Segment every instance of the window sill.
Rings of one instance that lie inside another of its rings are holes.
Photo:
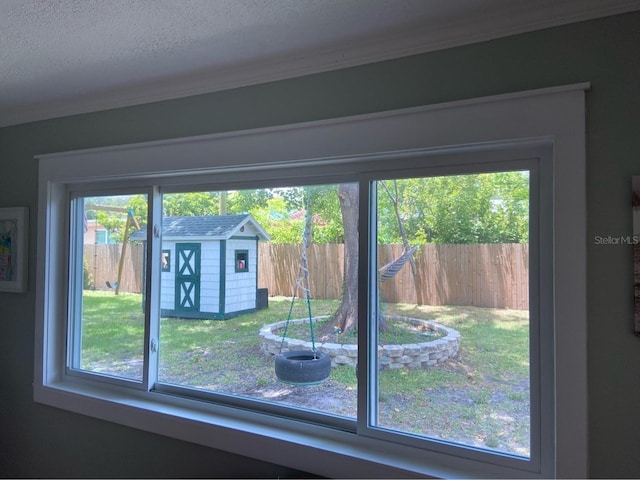
[[[69,379],[44,386],[34,386],[34,400],[39,403],[134,428],[277,464],[328,477],[410,478],[415,476],[452,477],[456,478],[487,476],[531,477],[531,473],[434,453],[377,439],[363,437],[355,434],[294,420],[176,397],[158,392],[136,392],[116,386],[90,385]]]

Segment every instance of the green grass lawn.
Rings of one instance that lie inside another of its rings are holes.
[[[524,455],[529,453],[529,395],[528,312],[470,307],[400,305],[385,306],[396,315],[432,320],[460,331],[462,340],[458,357],[434,368],[418,370],[384,370],[379,375],[378,424],[383,427]],[[280,383],[275,377],[273,359],[264,355],[260,349],[258,331],[263,325],[287,319],[290,299],[271,297],[268,308],[224,321],[162,318],[160,324],[159,359],[159,381],[315,409],[342,416],[356,417],[356,385],[355,368],[346,366],[333,368],[330,379],[322,385],[307,387],[294,387]],[[140,295],[85,291],[83,301],[82,368],[132,378],[141,378],[143,317]],[[313,316],[330,315],[337,309],[338,301],[314,300],[312,306]],[[307,313],[305,302],[297,302],[291,318],[305,318]],[[309,334],[303,328],[297,335]]]

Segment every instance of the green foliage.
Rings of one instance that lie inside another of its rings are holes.
[[[274,197],[273,191],[269,189],[256,189],[252,190],[241,190],[229,192],[227,199],[227,212],[230,214],[240,214],[247,213],[261,205],[266,205],[268,201]]]
[[[249,212],[266,231],[270,235],[272,243],[292,243],[297,244],[301,242],[304,225],[304,219],[291,219],[288,210],[285,199],[281,197],[275,197],[268,199],[265,205],[252,208]]]
[[[526,171],[473,174],[400,179],[379,181],[377,208],[378,212],[378,241],[383,244],[401,243],[402,239],[392,200],[385,187],[397,198],[399,212],[410,244],[430,243],[524,243],[528,242],[529,214],[529,177]],[[226,192],[226,210],[228,214],[251,213],[268,233],[273,243],[300,243],[304,226],[304,218],[291,218],[292,213],[305,211],[308,203],[313,219],[313,241],[317,243],[341,243],[344,235],[338,195],[338,184],[283,188],[242,190]],[[189,215],[217,215],[220,211],[220,192],[167,193],[163,198],[164,215],[176,216]],[[112,232],[112,238],[122,237],[125,215],[108,212],[97,212],[98,221]],[[138,221],[145,224],[147,212],[147,198],[142,195],[127,197],[127,207],[132,209]],[[124,197],[114,197],[120,204]]]
[[[83,257],[83,289],[87,290],[91,290],[95,289],[95,284],[93,276],[89,269],[89,265],[87,259]]]
[[[128,204],[128,208],[132,209],[135,217],[141,226],[147,224],[148,203],[146,195],[135,195],[130,198]]]
[[[109,237],[116,242],[121,242],[124,234],[124,230],[126,223],[126,215],[123,214],[119,215],[114,213],[101,211],[97,211],[95,214],[96,221],[106,229],[109,233]]]
[[[313,241],[317,243],[335,243],[341,241],[343,234],[342,221],[337,194],[337,185],[322,185],[303,188],[299,187],[285,189],[283,188],[266,191],[257,190],[253,193],[253,197],[262,200],[247,210],[269,234],[273,243],[301,243],[304,226],[304,216],[297,218],[291,218],[292,213],[306,211],[307,199],[310,206],[309,210],[314,217],[313,234]]]
[[[163,216],[192,216],[215,215],[219,214],[219,193],[215,192],[190,192],[186,193],[173,193],[163,195]],[[141,225],[145,225],[148,213],[148,203],[146,195],[134,195],[129,198],[127,208],[132,209],[136,218]]]
[[[128,215],[128,211],[117,211],[125,209],[133,212],[136,220],[141,227],[146,223],[146,203],[147,205],[146,195],[116,195],[112,196],[90,197],[85,198],[85,213],[88,219],[95,219],[97,223],[106,229],[108,233],[110,241],[117,243],[121,243],[124,237]],[[133,233],[137,228],[133,220],[129,226],[129,234]],[[108,208],[112,207],[114,211],[102,210],[97,210],[93,208],[94,206],[102,208]]]
[[[409,237],[409,242],[413,244],[428,242],[439,243],[524,243],[528,242],[529,180],[527,172],[499,172],[493,173],[403,179],[397,180],[399,211]],[[391,200],[382,186],[378,190],[378,231],[380,243],[401,243]]]
[[[188,193],[179,193],[167,194],[163,196],[163,212],[165,216],[196,216],[215,215],[219,214],[219,192],[190,192]]]
[[[250,213],[269,234],[273,243],[300,243],[304,226],[304,218],[290,218],[291,213],[305,210],[305,194],[310,195],[311,211],[314,216],[314,241],[321,243],[341,242],[342,236],[342,223],[337,195],[337,185],[323,186],[244,190],[226,192],[226,214],[235,214]],[[217,215],[220,211],[220,192],[190,192],[163,195],[163,215],[168,216]],[[146,219],[148,209],[146,196],[142,195],[131,196],[127,206],[133,210],[137,219]],[[108,228],[118,234],[124,226],[124,221],[109,213],[101,216],[108,224]]]
[[[338,185],[323,185],[308,187],[308,191],[310,196],[310,210],[315,219],[314,226],[314,241],[317,243],[341,243],[343,240],[344,232],[338,196]]]

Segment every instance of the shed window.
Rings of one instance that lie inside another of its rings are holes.
[[[248,250],[235,250],[235,272],[249,272],[248,255]]]
[[[162,272],[170,272],[171,270],[171,251],[165,248],[162,252],[162,259],[161,268]]]

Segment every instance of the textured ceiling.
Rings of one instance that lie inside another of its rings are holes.
[[[424,51],[612,13],[640,9],[638,0],[431,0],[0,0],[0,126],[32,120],[180,96],[298,75]]]

